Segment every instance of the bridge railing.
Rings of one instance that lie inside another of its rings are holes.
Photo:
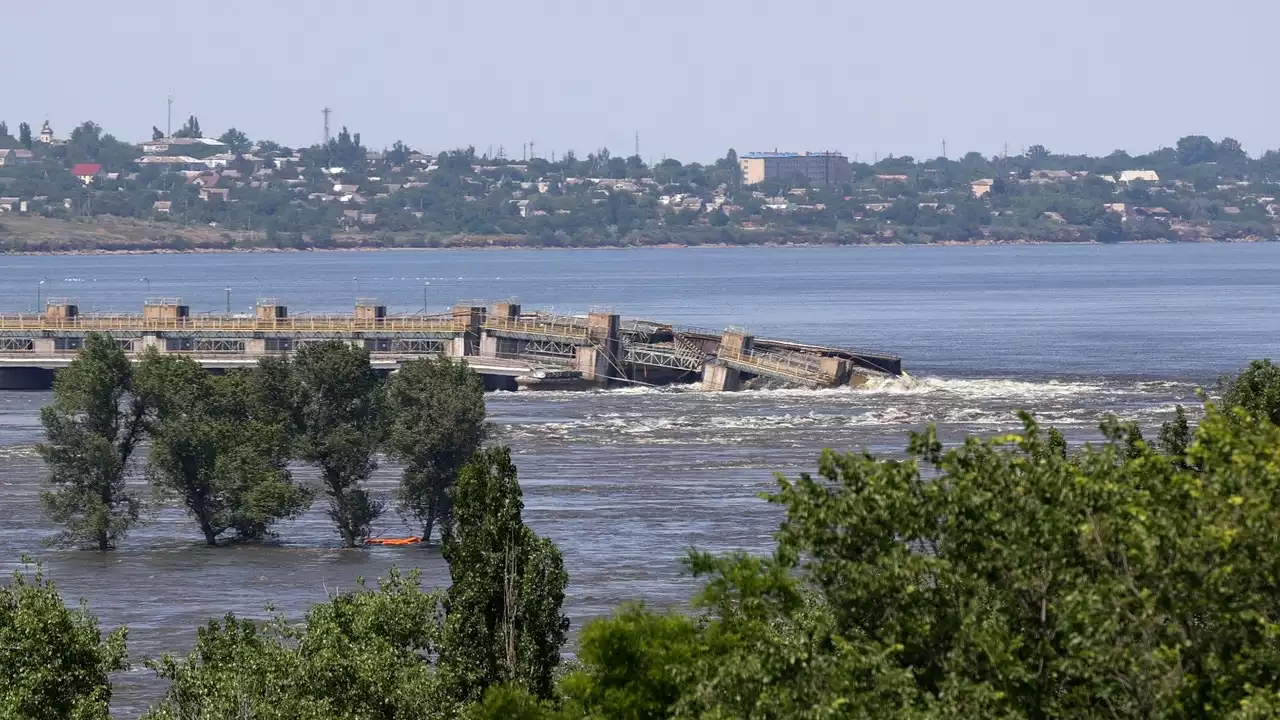
[[[576,341],[584,341],[589,339],[589,332],[585,323],[576,318],[560,316],[527,316],[517,318],[495,317],[487,317],[483,325],[486,330],[566,339]]]
[[[722,347],[716,357],[722,361],[738,365],[761,374],[797,381],[806,384],[820,384],[829,379],[823,373],[821,367],[821,357],[799,353],[744,351],[738,348],[728,348]]]
[[[275,319],[259,319],[255,317],[208,316],[191,316],[180,318],[145,318],[139,315],[94,314],[62,319],[30,314],[2,314],[0,318],[0,330],[62,331],[75,330],[104,332],[123,331],[216,331],[239,332],[270,331],[294,332],[311,331],[399,331],[464,332],[467,327],[465,318],[421,316],[410,316],[358,319],[348,315],[304,315]]]

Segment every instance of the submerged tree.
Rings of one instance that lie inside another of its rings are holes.
[[[292,482],[287,466],[293,425],[279,423],[280,409],[271,407],[272,397],[283,394],[270,385],[281,380],[273,372],[276,361],[267,359],[263,367],[222,376],[210,376],[199,364],[187,357],[152,355],[145,356],[138,367],[138,382],[155,406],[149,473],[155,486],[179,498],[200,527],[206,543],[212,547],[227,530],[234,530],[239,540],[251,540],[266,536],[273,522],[300,514],[310,503],[312,493]]]
[[[361,486],[377,467],[376,454],[381,437],[383,406],[383,388],[370,364],[368,351],[342,342],[330,341],[306,346],[297,352],[293,365],[297,385],[300,431],[297,442],[298,458],[319,468],[324,491],[329,501],[329,516],[334,521],[345,547],[354,547],[369,536],[371,523],[381,514],[384,505]]]
[[[47,441],[37,447],[50,472],[47,489],[40,495],[48,517],[64,528],[59,540],[64,544],[108,550],[114,547],[138,519],[140,500],[129,491],[126,482],[136,448],[146,435],[150,410],[146,398],[135,390],[132,365],[122,349],[109,335],[89,334],[76,358],[55,377],[53,402],[40,411]]]
[[[550,540],[539,537],[522,523],[522,495],[507,447],[481,450],[463,470],[453,493],[457,513],[454,524],[444,530],[443,554],[450,567],[451,584],[445,595],[446,618],[439,662],[447,690],[459,702],[477,701],[491,685],[512,684],[541,699],[552,697],[554,673],[570,622],[561,612],[567,578],[561,554]]]
[[[109,720],[109,705],[112,693],[108,673],[126,669],[126,630],[121,628],[103,638],[96,620],[85,608],[71,609],[63,601],[53,583],[45,580],[38,566],[30,580],[16,570],[8,585],[0,586],[0,678],[0,717],[30,720]]]
[[[422,522],[424,542],[429,542],[436,522],[446,529],[452,521],[451,491],[461,469],[481,445],[487,434],[483,380],[464,363],[442,358],[405,363],[388,383],[389,428],[387,446],[389,454],[404,465],[404,473],[399,495],[400,507]]]

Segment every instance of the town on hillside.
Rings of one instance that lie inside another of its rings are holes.
[[[375,247],[520,246],[549,247],[798,243],[1076,242],[1262,240],[1280,236],[1280,151],[1252,157],[1232,138],[1182,137],[1174,146],[1136,157],[1119,150],[1104,157],[1056,154],[1038,144],[1015,155],[915,158],[887,156],[866,164],[834,151],[734,152],[707,164],[666,159],[651,164],[602,149],[580,157],[572,151],[536,156],[530,143],[513,158],[502,148],[479,153],[473,147],[428,153],[400,142],[379,151],[367,148],[345,127],[321,143],[298,149],[249,136],[234,128],[207,138],[194,115],[172,134],[153,128],[151,139],[140,143],[121,141],[93,122],[82,122],[63,137],[46,120],[35,133],[29,123],[0,124],[0,251]]]

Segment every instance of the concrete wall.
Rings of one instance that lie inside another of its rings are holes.
[[[741,388],[741,377],[738,370],[713,362],[704,366],[702,388],[707,391],[735,391]]]
[[[53,387],[54,371],[38,368],[21,367],[19,368],[0,368],[0,390],[49,390]]]

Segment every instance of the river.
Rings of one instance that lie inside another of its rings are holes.
[[[1077,442],[1097,438],[1096,425],[1109,411],[1155,428],[1180,403],[1197,406],[1196,389],[1256,358],[1280,355],[1276,300],[1280,295],[1280,244],[1185,245],[659,249],[624,251],[417,251],[184,255],[3,257],[0,266],[0,311],[30,310],[40,295],[73,297],[85,311],[137,311],[145,296],[180,296],[196,313],[226,310],[247,311],[256,296],[276,297],[297,312],[346,311],[357,297],[379,297],[394,311],[441,310],[457,301],[517,299],[526,307],[578,313],[605,306],[623,314],[710,328],[740,325],[757,334],[901,354],[909,377],[874,382],[866,389],[712,394],[686,389],[490,394],[487,408],[518,462],[529,524],[561,546],[571,578],[567,608],[575,629],[628,599],[679,608],[694,586],[681,575],[680,558],[688,548],[767,550],[780,515],[757,495],[773,487],[773,473],[811,470],[821,448],[900,453],[908,432],[934,422],[945,441],[1017,427],[1016,410],[1027,409]],[[206,549],[180,509],[156,504],[117,551],[105,554],[47,549],[41,543],[55,531],[40,515],[39,409],[51,398],[47,392],[0,392],[0,571],[11,572],[24,552],[38,558],[69,600],[84,598],[106,628],[128,625],[130,656],[139,668],[118,676],[114,708],[119,717],[136,717],[162,690],[140,659],[188,649],[198,623],[227,612],[265,618],[267,604],[294,618],[329,594],[394,567],[420,568],[429,587],[447,583],[447,569],[435,550],[397,547],[343,551],[320,508],[279,527],[280,541],[264,546]],[[372,481],[376,491],[391,492],[398,470],[385,464]],[[384,535],[409,532],[392,512],[377,527]]]

